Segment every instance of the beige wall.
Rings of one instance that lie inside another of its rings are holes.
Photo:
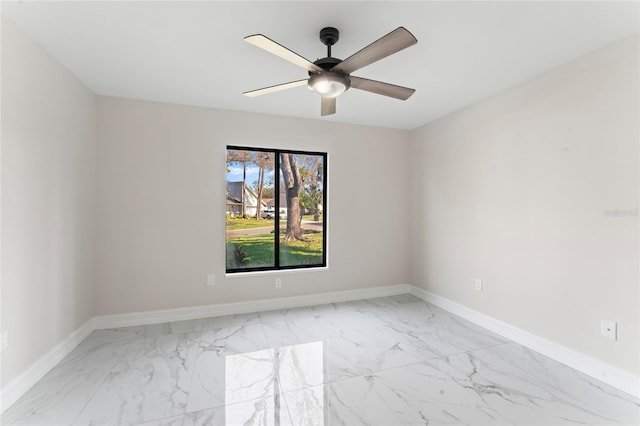
[[[639,204],[639,94],[638,39],[637,35],[597,51],[535,79],[414,131],[411,142],[413,218],[411,246],[412,256],[412,283],[513,325],[637,374],[639,369],[639,229],[637,211]],[[616,320],[619,327],[618,342],[599,336],[600,319]],[[484,292],[474,291],[474,278],[482,278],[487,286]]]
[[[407,283],[409,278],[407,166],[408,132],[254,114],[103,97],[98,98],[99,165],[99,208],[98,233],[99,284],[97,288],[97,314],[111,314],[308,294]],[[282,148],[328,152],[328,269],[225,278],[225,145]],[[206,287],[207,273],[214,273],[218,279],[215,287]],[[282,277],[282,288],[275,289],[275,277]]]
[[[2,216],[2,274],[1,329],[9,331],[8,348],[2,351],[2,386],[6,384],[90,318],[93,314],[94,257],[96,166],[96,144],[95,95],[3,15],[2,20],[2,58],[1,79],[2,101],[1,130],[2,152],[1,166]]]
[[[93,316],[336,291],[409,282],[524,329],[638,374],[639,233],[638,216],[611,216],[617,211],[632,215],[638,210],[638,37],[619,42],[483,102],[411,132],[348,125],[95,96],[13,24],[2,17],[2,330],[9,330],[9,348],[2,352],[2,386]],[[329,269],[259,275],[224,278],[225,150],[226,144],[324,151],[329,153],[328,215]],[[598,336],[601,317],[619,322],[619,340],[614,342]],[[473,290],[474,278],[483,278],[486,288],[481,294]],[[207,273],[217,274],[217,286],[205,287]],[[283,288],[274,288],[275,277],[283,278]]]

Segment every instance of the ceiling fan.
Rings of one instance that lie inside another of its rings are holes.
[[[321,116],[330,115],[336,113],[336,97],[351,87],[402,100],[406,100],[416,91],[414,89],[349,75],[357,70],[417,43],[417,39],[407,30],[403,26],[398,28],[362,49],[344,60],[339,59],[331,56],[331,47],[339,40],[339,31],[332,27],[325,27],[320,32],[320,41],[327,46],[327,56],[312,62],[261,34],[247,36],[244,40],[286,60],[308,71],[309,78],[276,85],[242,93],[250,97],[258,96],[305,85],[312,91],[321,96]]]

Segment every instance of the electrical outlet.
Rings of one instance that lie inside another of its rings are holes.
[[[3,330],[0,334],[0,351],[1,351],[5,350],[8,346],[8,330]]]
[[[614,340],[617,340],[617,324],[615,321],[607,320],[603,320],[605,319],[601,320],[601,335],[605,337],[607,337]]]
[[[483,289],[483,283],[481,279],[477,278],[475,280],[475,290],[480,291],[484,290]]]
[[[276,278],[275,281],[275,287],[277,288],[281,288],[282,284],[282,279],[280,278]]]
[[[216,284],[215,277],[216,279],[215,274],[208,274],[207,277],[207,286],[215,286]]]

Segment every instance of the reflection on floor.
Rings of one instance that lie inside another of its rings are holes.
[[[640,406],[637,400],[602,383],[406,294],[376,299],[260,313],[226,316],[163,324],[95,331],[0,418],[3,425],[161,425],[166,426],[209,425],[386,425],[551,425],[578,424],[601,425],[640,425]]]

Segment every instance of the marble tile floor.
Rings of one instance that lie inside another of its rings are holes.
[[[95,331],[0,417],[1,425],[135,425],[140,426],[251,425],[273,426],[340,425],[350,426],[367,425],[640,425],[640,404],[635,398],[407,294],[352,302],[134,327]]]

